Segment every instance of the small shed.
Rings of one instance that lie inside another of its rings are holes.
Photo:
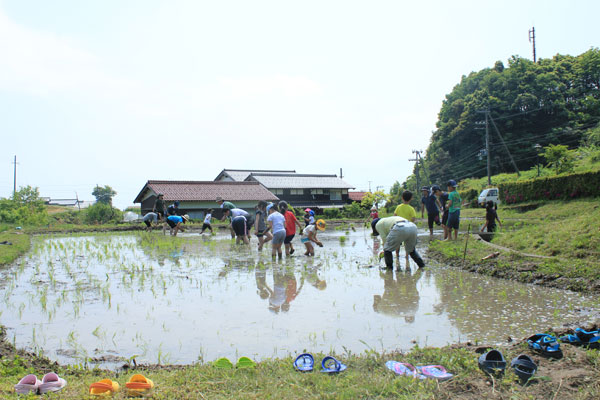
[[[215,200],[219,197],[232,202],[239,208],[252,211],[259,200],[276,202],[280,199],[258,182],[209,181],[180,181],[148,180],[134,201],[134,203],[140,203],[142,215],[152,211],[158,194],[163,193],[165,206],[172,204],[176,201],[180,202],[179,208],[181,214],[187,214],[193,219],[202,219],[208,209],[215,209],[215,218],[220,218],[221,210]]]

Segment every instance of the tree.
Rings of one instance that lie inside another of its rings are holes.
[[[389,195],[382,190],[380,190],[373,193],[369,192],[366,192],[360,204],[364,207],[368,207],[369,208],[373,206],[379,207],[389,199]]]
[[[575,156],[573,151],[568,149],[567,145],[552,145],[544,147],[544,151],[543,155],[547,162],[548,162],[547,166],[555,170],[557,175],[564,172],[571,172],[574,168],[574,164]]]
[[[35,188],[28,185],[24,187],[20,187],[19,190],[14,193],[13,200],[17,203],[23,205],[30,205],[42,202],[39,194],[39,190],[36,186]]]
[[[101,187],[97,185],[91,194],[95,196],[98,203],[102,203],[112,205],[112,199],[117,193],[108,185]]]

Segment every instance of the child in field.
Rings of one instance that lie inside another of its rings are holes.
[[[305,244],[306,251],[303,255],[310,256],[314,256],[314,248],[312,242],[316,243],[319,247],[323,247],[323,245],[317,238],[317,231],[319,230],[324,231],[326,227],[325,221],[321,219],[318,219],[315,224],[311,224],[303,229],[303,236],[301,242]]]
[[[213,230],[211,225],[212,215],[213,210],[211,208],[206,214],[204,219],[202,228],[200,234],[203,234],[206,229],[209,229],[213,234]]]
[[[257,209],[255,213],[255,233],[258,239],[258,250],[261,251],[263,247],[264,243],[270,241],[273,237],[268,228],[266,224],[266,212],[267,202],[262,200],[258,202]]]
[[[143,217],[143,221],[147,227],[146,230],[151,233],[152,229],[153,223],[156,224],[158,219],[158,214],[154,212],[149,212]]]
[[[267,221],[269,225],[270,230],[272,233],[272,258],[275,259],[276,255],[281,259],[282,257],[282,252],[281,247],[284,241],[286,236],[285,223],[285,217],[277,211],[277,207],[271,203],[266,208],[268,214]]]
[[[433,227],[434,223],[440,225],[439,213],[439,209],[441,209],[441,205],[438,200],[434,193],[434,189],[438,186],[433,185],[430,192],[429,188],[425,186],[422,189],[422,197],[421,202],[423,206],[421,211],[421,218],[423,218],[425,209],[427,210],[428,218],[428,225],[430,232],[430,236],[433,236]]]
[[[458,233],[460,218],[460,214],[461,204],[462,200],[456,189],[457,184],[455,180],[450,180],[447,184],[449,202],[448,200],[448,220],[447,224],[448,228],[448,239],[452,239],[452,230],[454,230],[454,238],[456,241]]]
[[[182,231],[183,232],[184,230],[182,225],[188,222],[189,218],[187,214],[183,216],[173,215],[169,215],[167,218],[167,222],[171,229],[171,235],[173,236],[177,236],[178,231]]]
[[[231,209],[227,209],[223,208],[223,219],[231,216],[231,228],[233,229],[236,240],[236,244],[240,244],[240,241],[247,245],[249,244],[249,232],[254,224],[254,220],[252,216],[246,211],[242,209],[237,208]]]
[[[280,212],[285,218],[286,236],[284,240],[285,250],[286,256],[289,256],[294,253],[295,250],[293,246],[292,241],[296,233],[296,225],[302,233],[302,227],[295,216],[293,212],[289,211],[287,202],[283,201],[280,201],[279,206]]]
[[[441,225],[442,225],[444,231],[444,235],[443,239],[447,239],[448,235],[449,235],[447,226],[448,214],[448,209],[446,205],[448,198],[448,193],[442,191],[440,187],[436,185],[432,186],[432,190],[437,198],[439,203],[441,207],[442,213]]]
[[[371,220],[375,220],[375,219],[379,218],[378,211],[376,207],[374,205],[371,209],[370,216]]]
[[[401,217],[415,224],[416,218],[416,212],[414,208],[410,204],[410,200],[411,202],[413,196],[412,192],[408,191],[404,191],[401,196],[403,204],[397,206],[393,215]],[[409,255],[407,252],[406,257],[406,263],[409,264]],[[399,258],[399,247],[397,247],[396,254],[397,258]]]
[[[494,232],[496,229],[496,220],[501,227],[501,222],[497,214],[495,207],[494,202],[490,200],[486,204],[486,220],[485,225],[480,229],[482,233],[487,226],[487,232]]]
[[[314,218],[314,211],[313,211],[309,208],[308,208],[303,211],[305,211],[305,215],[303,217],[305,223],[305,227],[306,227],[315,221]]]

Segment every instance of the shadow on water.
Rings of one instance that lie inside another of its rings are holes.
[[[296,243],[296,256],[272,263],[269,247],[257,253],[255,238],[250,247],[236,246],[227,235],[203,236],[188,234],[175,238],[153,233],[36,238],[32,252],[23,261],[0,271],[0,295],[5,305],[0,314],[0,322],[8,327],[18,346],[44,351],[47,356],[64,363],[93,362],[109,367],[135,356],[138,362],[185,363],[246,355],[256,358],[287,355],[302,351],[349,351],[407,349],[415,345],[442,345],[455,341],[478,340],[493,344],[505,341],[508,336],[521,337],[560,322],[568,322],[589,299],[571,292],[525,285],[484,277],[434,264],[421,271],[411,261],[407,266],[402,250],[399,261],[400,271],[381,270],[377,255],[382,245],[370,236],[370,230],[319,232],[324,248],[317,248],[315,257],[302,257],[302,243]],[[420,239],[420,252],[425,255],[426,232]]]

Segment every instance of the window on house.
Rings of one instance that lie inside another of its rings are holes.
[[[323,194],[323,190],[321,189],[311,189],[311,194],[316,195],[321,195]]]
[[[274,189],[272,190],[273,194],[278,195],[283,195],[283,189]]]
[[[330,193],[330,200],[341,200],[341,190],[331,190]]]
[[[347,195],[348,194],[348,190],[346,189],[342,189],[342,195]]]
[[[291,189],[290,194],[293,195],[303,195],[303,189]]]

